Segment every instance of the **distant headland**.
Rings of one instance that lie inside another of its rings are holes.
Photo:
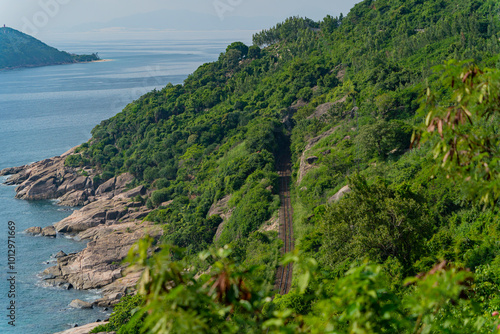
[[[4,26],[0,28],[0,70],[14,69],[16,68],[33,67],[88,62],[97,61],[101,60],[97,53],[86,55],[77,55],[62,51],[47,45],[39,40],[33,37],[11,28]]]

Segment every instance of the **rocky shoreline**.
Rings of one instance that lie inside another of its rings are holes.
[[[131,187],[135,178],[130,174],[126,173],[98,185],[94,184],[93,177],[96,173],[90,169],[78,169],[65,166],[66,157],[75,153],[75,148],[62,155],[23,166],[4,169],[0,172],[0,176],[9,175],[4,184],[16,185],[16,198],[27,200],[55,200],[59,205],[70,206],[83,206],[68,217],[48,227],[31,227],[26,233],[51,237],[59,237],[63,235],[69,235],[80,240],[89,240],[85,248],[77,253],[65,254],[63,249],[57,256],[57,265],[46,269],[42,274],[44,280],[47,284],[67,289],[101,289],[103,297],[92,304],[99,307],[109,307],[115,305],[124,294],[132,293],[141,273],[128,270],[122,263],[132,245],[147,234],[154,238],[160,238],[163,232],[160,227],[144,220],[150,211],[138,197],[149,194],[143,186]]]

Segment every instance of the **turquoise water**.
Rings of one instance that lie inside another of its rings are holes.
[[[218,41],[172,42],[160,41],[143,43],[139,41],[106,42],[82,45],[62,44],[55,46],[70,52],[78,53],[98,51],[101,58],[113,60],[106,62],[53,66],[0,72],[0,169],[29,163],[60,154],[90,138],[90,131],[95,125],[119,112],[126,104],[154,88],[161,88],[169,82],[180,83],[202,63],[215,60],[229,41]],[[74,326],[106,318],[109,314],[102,309],[78,310],[67,307],[74,298],[90,301],[99,298],[99,291],[69,291],[44,286],[38,274],[54,262],[52,256],[61,250],[68,253],[84,249],[85,243],[62,237],[51,239],[26,235],[20,232],[31,226],[47,226],[62,219],[70,214],[72,209],[55,206],[50,201],[40,202],[31,202],[14,199],[14,187],[0,185],[0,333],[41,334],[58,332]],[[14,221],[16,225],[15,298],[8,298],[10,286],[8,280],[8,221]],[[8,308],[11,300],[15,300],[16,311],[15,328],[8,324]]]

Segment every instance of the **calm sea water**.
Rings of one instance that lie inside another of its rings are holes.
[[[90,131],[95,125],[119,112],[125,105],[154,88],[161,88],[169,82],[180,83],[202,63],[215,60],[229,41],[170,42],[163,41],[153,42],[130,41],[73,45],[61,43],[56,47],[75,53],[98,52],[101,58],[113,60],[108,62],[54,66],[0,72],[0,168],[22,165],[60,154],[90,138]],[[62,250],[67,253],[77,251],[85,247],[84,243],[61,237],[50,239],[25,235],[21,232],[32,226],[45,227],[66,217],[71,213],[71,209],[58,207],[49,202],[31,202],[14,199],[14,187],[0,185],[0,333],[40,334],[57,332],[74,326],[106,318],[109,314],[102,309],[80,310],[69,308],[69,304],[74,298],[90,301],[99,298],[99,291],[76,291],[45,287],[38,274],[54,263],[53,255]],[[15,299],[9,297],[7,245],[8,221],[16,222]],[[8,308],[11,300],[15,301],[16,311],[15,328],[8,324]]]

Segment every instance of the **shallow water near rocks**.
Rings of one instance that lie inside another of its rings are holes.
[[[114,60],[106,62],[43,67],[0,72],[0,169],[25,164],[58,155],[90,138],[90,130],[102,120],[109,118],[118,112],[128,103],[154,88],[160,89],[170,82],[179,84],[202,63],[215,60],[230,41],[196,42],[182,43],[161,41],[144,43],[122,41],[80,45],[62,44],[54,46],[70,52],[81,53],[98,51],[101,58]],[[68,254],[83,249],[86,243],[59,235],[54,239],[25,235],[22,231],[33,226],[46,227],[70,215],[73,209],[58,207],[51,201],[32,202],[14,199],[15,187],[0,185],[0,260],[0,333],[40,334],[53,333],[108,317],[110,313],[100,309],[85,310],[69,308],[69,304],[74,299],[92,301],[99,298],[99,291],[66,290],[45,286],[39,274],[47,267],[54,265],[54,255],[61,250]],[[9,298],[7,242],[9,220],[16,222],[15,298]],[[15,327],[9,325],[7,315],[10,301],[15,300],[16,312]]]

